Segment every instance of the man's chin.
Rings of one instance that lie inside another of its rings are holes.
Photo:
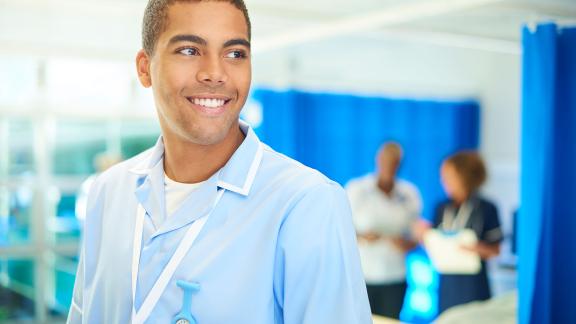
[[[207,129],[200,132],[197,131],[187,134],[187,140],[194,143],[198,145],[209,146],[217,145],[224,142],[229,134],[230,129],[224,130],[220,128],[213,130]]]

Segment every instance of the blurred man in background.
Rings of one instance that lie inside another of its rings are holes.
[[[351,180],[347,186],[347,192],[350,200],[364,274],[367,285],[368,293],[372,313],[393,318],[399,318],[407,286],[406,279],[405,254],[416,245],[411,236],[411,229],[415,221],[419,218],[421,211],[421,200],[419,192],[415,186],[408,182],[397,178],[397,174],[402,158],[402,150],[399,144],[392,142],[383,144],[376,157],[377,173]]]

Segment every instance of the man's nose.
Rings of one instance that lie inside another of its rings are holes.
[[[227,81],[227,75],[222,62],[221,58],[217,57],[207,57],[205,56],[202,61],[200,68],[197,74],[197,78],[199,82],[212,86],[215,86],[223,84]]]

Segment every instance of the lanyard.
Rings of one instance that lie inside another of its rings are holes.
[[[444,210],[443,217],[442,226],[444,230],[451,231],[455,231],[460,230],[465,228],[469,218],[472,212],[472,205],[469,201],[460,206],[458,213],[454,216],[454,212],[453,208],[447,208]]]
[[[137,324],[141,324],[146,321],[182,260],[190,248],[209,217],[222,197],[224,190],[219,188],[217,196],[211,209],[208,214],[194,221],[190,226],[174,253],[156,281],[138,311],[135,310],[135,303],[137,279],[140,260],[143,231],[144,218],[146,213],[142,205],[138,203],[136,222],[134,236],[134,245],[132,263],[132,299],[133,303],[132,308],[132,323]]]

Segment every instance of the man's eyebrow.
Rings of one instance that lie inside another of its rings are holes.
[[[223,45],[224,48],[239,45],[244,46],[250,49],[251,45],[250,42],[244,39],[240,38],[236,39],[233,39],[226,41]]]
[[[200,37],[196,35],[188,34],[179,34],[181,35],[176,35],[172,37],[169,41],[169,44],[172,44],[180,42],[189,42],[196,43],[203,46],[207,45],[207,41]]]

